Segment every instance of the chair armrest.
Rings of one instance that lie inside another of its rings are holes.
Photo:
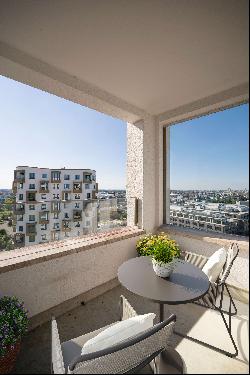
[[[122,295],[120,297],[120,320],[125,320],[133,317],[138,315],[136,311],[134,309],[130,304],[126,298]]]
[[[52,317],[51,327],[52,341],[51,346],[52,366],[52,370],[54,374],[65,374],[65,369],[62,352],[61,348],[61,344],[58,330],[57,323],[54,317]]]
[[[203,267],[206,263],[208,259],[209,258],[203,255],[199,254],[198,254],[191,252],[185,251],[184,260],[196,266],[201,269],[203,268]]]

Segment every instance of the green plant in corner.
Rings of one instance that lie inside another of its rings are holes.
[[[28,319],[27,312],[24,307],[22,302],[19,301],[16,297],[12,296],[4,296],[0,298],[0,359],[6,355],[14,348],[16,344],[20,342],[21,338],[27,331],[28,323]]]

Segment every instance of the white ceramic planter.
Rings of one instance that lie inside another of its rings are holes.
[[[153,268],[157,276],[164,277],[162,278],[168,277],[170,276],[174,269],[177,263],[175,258],[172,262],[166,263],[159,263],[153,259],[152,258],[152,262]]]

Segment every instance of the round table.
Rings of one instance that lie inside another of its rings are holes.
[[[172,305],[188,303],[197,300],[206,294],[209,288],[209,281],[207,276],[197,267],[187,262],[180,260],[169,278],[162,278],[156,275],[152,266],[152,262],[150,257],[139,257],[128,260],[119,267],[118,272],[118,278],[121,284],[127,289],[133,293],[148,299],[154,302],[159,303],[160,307],[160,321],[164,321],[164,304],[168,304]],[[181,374],[186,373],[186,368],[184,360],[178,352],[170,346],[157,357],[158,365],[158,372],[163,374],[172,373]]]
[[[118,270],[118,278],[121,284],[127,289],[133,293],[148,299],[154,302],[159,303],[160,307],[160,321],[164,321],[164,304],[172,305],[189,303],[199,299],[207,293],[210,284],[208,278],[201,269],[189,263],[182,260],[179,260],[176,267],[169,278],[162,278],[156,275],[153,269],[151,258],[145,256],[130,259],[121,265]]]

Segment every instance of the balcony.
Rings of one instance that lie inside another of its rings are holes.
[[[32,203],[36,202],[36,195],[37,191],[26,191],[26,202],[28,203]]]
[[[15,204],[14,207],[14,215],[24,215],[25,213],[25,205],[19,204]]]
[[[73,185],[73,193],[82,193],[82,183],[80,182],[74,182]]]
[[[61,230],[65,232],[70,232],[71,230],[70,223],[70,219],[65,219],[63,220],[62,221],[62,225]]]
[[[49,222],[49,211],[41,211],[43,212],[39,212],[39,223],[42,224],[48,224]]]
[[[49,193],[49,181],[40,181],[39,193]]]
[[[107,0],[104,6],[96,7],[90,1],[78,2],[69,13],[67,2],[61,2],[60,8],[42,1],[38,8],[36,2],[2,2],[0,6],[5,15],[1,23],[0,74],[127,122],[127,167],[128,227],[122,232],[99,234],[16,250],[0,254],[0,277],[1,293],[20,297],[29,311],[32,331],[26,336],[15,373],[50,373],[50,319],[52,314],[57,315],[63,340],[97,328],[117,319],[117,300],[120,293],[124,293],[139,313],[154,311],[158,313],[154,304],[134,296],[117,285],[117,269],[123,262],[136,255],[135,246],[137,241],[144,232],[151,233],[159,229],[165,231],[179,243],[182,249],[208,255],[232,241],[232,236],[227,237],[220,233],[211,233],[161,225],[169,222],[168,195],[170,177],[169,168],[169,152],[170,126],[244,103],[249,102],[248,37],[248,2],[233,0],[229,2],[199,2],[191,0],[187,2],[152,1],[141,7],[138,1],[124,3]],[[233,330],[240,351],[238,359],[231,359],[209,349],[205,349],[196,343],[173,337],[171,343],[183,356],[189,373],[248,373],[246,329],[248,319],[246,309],[249,302],[248,281],[249,250],[247,240],[238,236],[234,240],[240,243],[240,255],[228,280],[229,286],[237,301],[239,312],[233,321]],[[228,346],[223,326],[218,325],[216,312],[196,311],[193,305],[166,307],[166,313],[176,312],[179,327],[213,343],[215,338],[222,347]],[[54,170],[50,180],[54,183],[61,182],[60,170]],[[89,169],[82,177],[85,184],[93,182]],[[55,29],[55,23],[67,22],[67,28]],[[82,35],[88,35],[88,43],[82,43]],[[55,139],[55,152],[60,145],[59,138]],[[51,48],[44,42],[49,39]],[[63,45],[57,43],[59,39],[64,41]],[[26,179],[20,176],[20,183]],[[16,24],[21,32],[16,32]],[[72,152],[70,148],[63,153]]]
[[[23,256],[16,257],[15,251],[5,255],[6,263],[1,265],[0,281],[4,294],[10,290],[17,295],[23,298],[30,313],[30,331],[24,339],[22,345],[22,349],[13,373],[27,373],[27,369],[33,373],[50,373],[50,361],[51,355],[50,338],[51,332],[50,323],[51,315],[56,315],[62,342],[80,334],[89,332],[119,319],[118,299],[122,293],[140,314],[151,312],[156,313],[156,322],[159,318],[159,312],[158,305],[131,293],[118,284],[116,277],[119,265],[129,258],[136,256],[135,243],[144,231],[127,228],[111,233],[89,236],[81,239],[60,241],[60,245],[47,244],[26,248]],[[243,289],[247,284],[247,267],[248,249],[247,242],[238,238],[241,250],[240,257],[230,277],[229,283],[236,299],[238,314],[233,320],[233,333],[239,349],[239,356],[235,359],[230,358],[218,352],[209,349],[189,340],[173,335],[169,344],[179,352],[186,363],[187,373],[224,373],[226,367],[230,373],[246,373],[248,369],[247,349],[248,345],[248,293]],[[216,311],[211,311],[191,304],[175,306],[165,305],[165,316],[176,313],[177,317],[176,328],[180,331],[196,337],[201,335],[203,340],[213,344],[216,336],[216,343],[221,347],[228,350],[232,349],[220,316]],[[231,242],[226,237],[220,238],[213,235],[205,238],[201,232],[186,231],[165,227],[158,230],[164,230],[188,250],[198,251],[202,250],[208,255],[223,244]],[[26,266],[29,271],[29,277],[33,279],[31,284],[27,283]],[[35,288],[41,297],[37,300],[32,292]],[[246,281],[241,278],[244,272]],[[59,280],[55,285],[54,279]],[[119,252],[115,251],[119,245]],[[50,271],[53,266],[53,275]],[[24,272],[20,273],[20,267]]]
[[[88,173],[83,173],[83,183],[92,183],[93,179],[92,178],[92,174]]]
[[[59,171],[52,171],[51,174],[51,183],[60,183],[61,181],[61,172]]]
[[[15,170],[14,173],[14,182],[24,183],[25,181],[25,170]]]
[[[15,244],[17,247],[21,247],[24,246],[25,242],[25,234],[21,233],[15,233],[14,236],[14,240]]]
[[[82,210],[73,210],[73,221],[75,222],[82,221]]]
[[[60,202],[56,201],[52,201],[51,204],[51,211],[49,212],[54,213],[59,213],[61,209],[60,208]]]
[[[62,191],[62,193],[61,197],[62,201],[66,202],[71,200],[71,196],[69,191],[65,190],[66,191]]]
[[[37,234],[36,225],[35,223],[27,223],[26,226],[26,235],[32,235]]]

